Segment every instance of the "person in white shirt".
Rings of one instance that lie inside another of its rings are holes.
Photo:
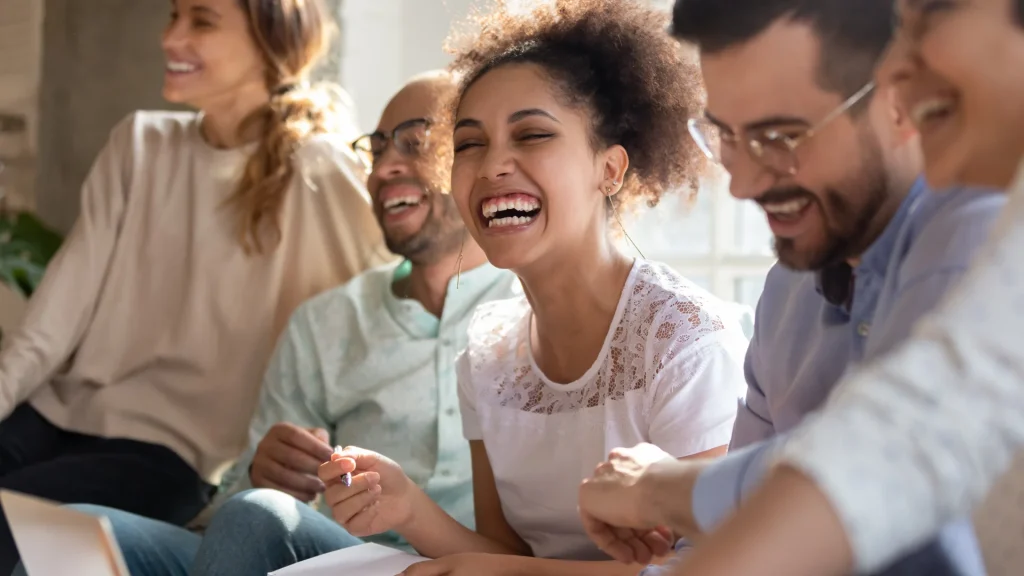
[[[1019,337],[1024,320],[1019,303],[1024,295],[1024,151],[1024,0],[903,0],[898,3],[899,34],[879,71],[879,82],[905,82],[914,102],[908,107],[920,131],[928,181],[938,189],[957,183],[1008,188],[1011,198],[996,229],[971,271],[940,307],[919,325],[913,338],[880,361],[852,374],[838,387],[825,408],[801,426],[781,446],[775,471],[737,514],[706,540],[673,573],[679,576],[822,576],[874,570],[934,535],[943,523],[973,510],[1024,445],[1024,350]],[[1021,574],[1021,532],[1024,516],[1019,497],[995,503],[1005,509],[1006,539],[1018,557],[985,555],[991,576]],[[1024,494],[1024,478],[1017,476],[1000,485]]]
[[[727,306],[662,264],[629,257],[617,250],[610,232],[617,215],[632,200],[656,200],[670,191],[691,191],[705,166],[698,149],[686,136],[686,120],[701,108],[701,88],[695,59],[686,59],[664,32],[665,15],[635,0],[566,0],[524,16],[500,8],[476,22],[483,31],[456,54],[453,69],[464,80],[455,109],[451,178],[453,195],[470,232],[496,267],[513,270],[522,280],[526,297],[481,305],[470,325],[467,349],[456,362],[464,433],[471,445],[476,531],[460,525],[422,493],[386,455],[351,446],[319,470],[336,520],[355,536],[395,530],[430,561],[408,568],[406,576],[487,574],[636,575],[643,566],[616,564],[588,540],[576,508],[576,488],[613,447],[649,441],[679,459],[724,454],[744,383],[742,364],[747,342]],[[667,540],[670,534],[654,532],[634,536]],[[354,473],[350,488],[338,480],[344,473]]]

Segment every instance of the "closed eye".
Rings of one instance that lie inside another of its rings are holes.
[[[480,142],[470,141],[455,144],[454,151],[455,153],[459,153],[468,149],[481,146]]]

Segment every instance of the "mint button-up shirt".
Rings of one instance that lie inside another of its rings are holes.
[[[399,463],[408,476],[455,519],[472,528],[473,514],[471,466],[468,442],[463,438],[454,364],[457,355],[466,345],[468,324],[477,305],[522,294],[516,276],[487,264],[461,274],[461,280],[450,282],[442,315],[436,318],[415,300],[398,298],[391,289],[394,281],[408,275],[412,266],[406,262],[374,269],[299,306],[279,342],[264,379],[259,405],[251,422],[249,447],[226,477],[224,497],[250,487],[248,472],[257,444],[274,424],[284,421],[306,428],[319,427],[330,431],[332,445],[353,445],[382,453]],[[405,546],[393,532],[370,539],[385,544]],[[330,517],[330,510],[319,500],[317,506]]]

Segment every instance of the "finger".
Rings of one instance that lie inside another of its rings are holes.
[[[270,459],[266,459],[260,462],[258,467],[260,475],[264,478],[284,487],[290,492],[312,493],[317,494],[324,491],[326,487],[317,477],[290,469]]]
[[[652,557],[651,551],[646,546],[639,538],[634,530],[626,528],[616,528],[615,530],[618,540],[626,545],[631,549],[633,562],[645,564],[649,563]]]
[[[311,428],[306,430],[308,431],[325,444],[330,446],[330,436],[328,431],[322,428]]]
[[[380,461],[381,455],[375,452],[354,447],[347,447],[338,454],[332,453],[328,461],[321,465],[318,475],[325,483],[329,484],[331,480],[335,479],[346,473],[358,470],[372,470]]]
[[[585,513],[581,513],[581,517],[583,521],[584,529],[593,542],[603,551],[617,561],[628,564],[632,563],[633,559],[632,549],[618,539],[615,530],[610,526]]]
[[[665,556],[673,550],[673,542],[658,531],[649,531],[640,537],[641,541],[651,553],[655,557]]]
[[[364,490],[345,499],[337,504],[332,506],[332,510],[335,520],[343,526],[347,526],[354,517],[378,501],[382,490],[380,486],[377,485],[367,490]]]
[[[450,569],[447,562],[443,559],[438,560],[431,560],[417,563],[410,566],[404,571],[396,576],[443,576],[450,573]]]
[[[380,480],[379,474],[372,472],[362,473],[352,477],[351,483],[347,486],[338,480],[328,483],[324,494],[326,503],[331,506],[338,504],[352,497],[357,494],[371,489],[375,486],[379,486]]]
[[[282,442],[277,442],[267,446],[265,452],[267,456],[282,465],[292,470],[306,474],[315,475],[320,465],[326,461],[309,454],[289,444]]]
[[[317,475],[319,479],[329,486],[334,483],[340,482],[340,478],[343,474],[354,472],[356,468],[354,459],[341,456],[337,454],[332,454],[330,461],[324,463],[319,466],[317,471]]]
[[[334,449],[327,443],[322,441],[309,431],[305,429],[290,425],[281,427],[280,431],[278,435],[282,442],[311,456],[320,462],[328,461]]]

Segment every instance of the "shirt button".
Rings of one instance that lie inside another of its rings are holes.
[[[870,324],[866,322],[861,322],[857,327],[857,333],[862,337],[867,337],[869,333],[870,329]]]
[[[442,470],[441,472],[441,476],[445,477],[449,477],[451,474],[452,473],[448,470]]]
[[[446,409],[445,413],[449,416],[455,416],[456,414],[456,410],[457,409],[449,407],[451,408]]]

